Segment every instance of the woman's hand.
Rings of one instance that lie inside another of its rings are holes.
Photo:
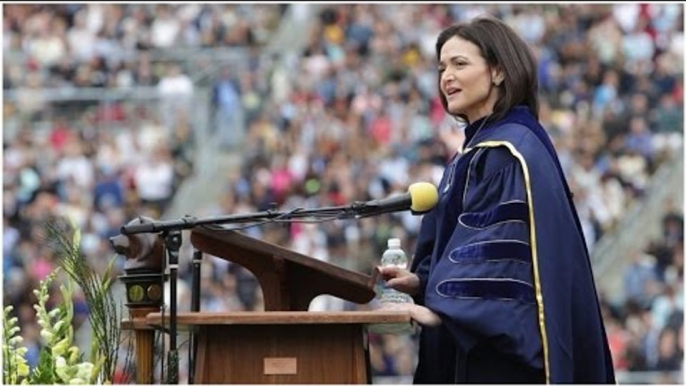
[[[423,326],[436,326],[441,324],[442,322],[439,316],[428,308],[423,306],[418,305],[411,303],[390,303],[381,307],[381,310],[390,311],[408,311],[412,319]]]
[[[406,270],[396,267],[391,266],[387,267],[377,267],[380,273],[387,286],[394,289],[412,296],[417,295],[419,292],[420,282],[418,276]]]

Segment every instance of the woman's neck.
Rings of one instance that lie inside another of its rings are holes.
[[[471,114],[467,113],[467,117],[469,124],[469,125],[473,125],[474,123],[483,119],[484,118],[493,114],[493,109],[492,107],[490,108],[481,110],[481,111],[471,113]]]

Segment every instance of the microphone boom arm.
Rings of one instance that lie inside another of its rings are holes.
[[[142,221],[122,226],[121,234],[130,234],[160,232],[175,230],[191,229],[199,225],[217,225],[227,223],[250,223],[268,220],[290,221],[295,219],[308,218],[320,218],[340,219],[359,218],[411,209],[413,214],[420,214],[432,209],[438,200],[437,188],[429,183],[421,182],[410,186],[408,193],[403,194],[383,199],[364,202],[356,201],[349,205],[310,209],[297,208],[289,211],[278,211],[270,210],[246,214],[239,214],[201,219],[187,215],[180,219],[165,221]]]
[[[371,215],[369,208],[374,207],[362,202],[356,202],[348,206],[342,206],[314,209],[306,209],[298,208],[288,211],[273,211],[271,210],[246,214],[242,214],[213,217],[201,219],[187,215],[180,219],[164,221],[157,221],[146,223],[125,225],[121,227],[121,234],[155,233],[178,229],[182,230],[189,229],[202,225],[217,225],[229,223],[248,223],[273,219],[286,220],[299,219],[303,218],[330,217],[335,216],[336,219],[342,219],[355,218],[362,214],[366,214]]]

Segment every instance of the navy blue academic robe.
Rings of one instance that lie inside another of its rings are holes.
[[[414,298],[441,316],[443,324],[438,327],[422,329],[418,367],[415,373],[415,383],[615,383],[612,364],[587,250],[569,189],[548,136],[526,107],[516,106],[500,121],[489,123],[477,131],[483,120],[472,123],[466,130],[470,147],[448,165],[439,187],[439,203],[424,217],[411,269],[419,276],[422,292]]]

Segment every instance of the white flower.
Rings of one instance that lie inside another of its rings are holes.
[[[61,356],[57,356],[55,360],[55,364],[57,369],[61,369],[67,366],[65,358]]]
[[[9,339],[8,343],[13,346],[19,345],[19,344],[23,342],[23,337],[19,336],[12,337],[14,338]]]
[[[68,365],[67,367],[66,360],[61,356],[57,356],[55,360],[55,372],[58,376],[63,382],[69,382],[70,377],[69,375],[69,371],[70,369]]]
[[[47,341],[51,341],[53,337],[53,334],[50,332],[44,329],[42,331],[41,329],[40,335]]]
[[[92,363],[88,362],[83,362],[85,363],[78,364],[77,367],[77,372],[76,377],[79,378],[89,380],[91,377],[94,366]]]
[[[59,331],[61,327],[65,324],[64,321],[65,320],[60,320],[53,326],[53,330],[55,331]]]

